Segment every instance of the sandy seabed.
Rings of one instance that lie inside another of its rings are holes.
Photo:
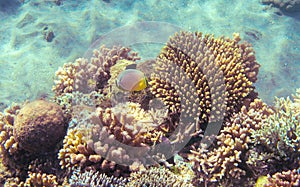
[[[85,1],[61,1],[61,5],[49,0],[27,0],[22,3],[16,0],[3,0],[0,4],[0,86],[1,90],[0,99],[0,110],[14,102],[21,102],[27,99],[31,100],[50,95],[56,69],[65,63],[72,62],[77,58],[83,56],[90,45],[102,35],[119,27],[142,21],[157,21],[171,23],[186,30],[213,34],[218,37],[222,35],[231,37],[234,32],[240,33],[242,38],[252,43],[256,52],[257,61],[261,64],[258,81],[255,85],[260,96],[266,103],[272,103],[274,96],[286,96],[294,93],[300,82],[300,20],[296,15],[292,16],[280,15],[276,13],[276,9],[262,4],[257,0],[253,1],[245,1],[233,0],[220,2],[216,0],[180,0],[172,2],[153,0],[138,1],[124,0],[111,0],[110,2],[89,0]],[[50,32],[54,32],[54,37],[51,41],[47,41],[44,36]]]

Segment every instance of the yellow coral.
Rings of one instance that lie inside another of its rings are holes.
[[[172,112],[186,114],[190,118],[198,118],[201,123],[207,122],[209,120],[214,121],[223,120],[224,115],[228,117],[238,110],[242,104],[243,100],[254,90],[252,83],[256,81],[259,65],[256,61],[253,49],[248,43],[239,43],[240,40],[239,35],[235,34],[234,39],[224,38],[216,38],[212,35],[208,35],[202,36],[202,33],[180,32],[171,37],[167,44],[161,51],[155,63],[155,70],[149,82],[151,92],[157,97],[162,99]]]

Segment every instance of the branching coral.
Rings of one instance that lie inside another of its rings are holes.
[[[34,173],[29,173],[29,175],[24,184],[24,185],[21,182],[20,186],[38,186],[53,187],[58,187],[58,182],[57,184],[56,176],[52,174],[48,174]]]
[[[75,63],[70,63],[66,64],[56,72],[56,78],[54,87],[53,85],[53,90],[57,96],[61,95],[64,93],[71,93],[76,90],[84,93],[88,93],[95,90],[97,91],[104,88],[110,78],[110,67],[116,64],[118,60],[126,59],[134,62],[139,59],[136,53],[131,53],[130,49],[125,47],[115,46],[111,49],[106,48],[103,46],[98,50],[94,50],[93,55],[90,59],[86,59],[80,58],[75,61]]]
[[[154,131],[160,124],[156,122],[163,121],[163,117],[166,117],[165,113],[160,116],[153,113],[147,112],[140,107],[140,104],[129,102],[125,103],[121,103],[117,105],[110,109],[110,108],[104,110],[98,107],[99,119],[102,124],[108,128],[117,140],[127,145],[138,146],[145,146],[145,144],[150,145],[159,142],[163,133],[155,132]]]
[[[294,170],[290,170],[276,173],[272,175],[273,176],[268,175],[268,183],[263,186],[266,187],[295,187],[300,186],[300,176],[299,172],[295,169]]]
[[[112,176],[108,177],[105,173],[101,173],[98,171],[91,170],[89,171],[86,170],[82,172],[80,169],[75,169],[71,176],[69,180],[69,184],[73,187],[82,186],[97,187],[101,186],[102,187],[108,187],[112,186],[117,187],[124,187],[128,180],[127,178],[119,177],[119,178]]]
[[[70,171],[74,167],[80,166],[81,167],[87,167],[99,170],[106,173],[114,174],[115,176],[124,175],[126,176],[127,172],[120,172],[123,171],[128,171],[128,167],[116,165],[116,163],[105,159],[94,151],[93,142],[86,139],[90,136],[85,135],[83,131],[76,128],[74,129],[70,129],[67,134],[64,140],[64,144],[63,148],[59,152],[58,156],[60,163],[62,169],[66,168]]]
[[[165,187],[192,187],[193,185],[185,180],[185,179],[181,177],[183,176],[177,175],[169,170],[164,168],[150,167],[152,168],[142,170],[135,172],[130,175],[129,180],[130,182],[127,183],[126,187],[133,187],[131,186],[140,187],[146,186]]]
[[[13,134],[13,130],[16,116],[17,116],[22,105],[19,105],[15,104],[10,107],[4,110],[4,113],[0,113],[0,156],[3,167],[1,167],[1,170],[5,170],[6,171],[1,171],[6,173],[7,177],[15,177],[19,176],[24,177],[26,176],[26,171],[18,170],[18,169],[23,167],[24,165],[26,168],[26,165],[29,160],[28,156],[28,152],[25,151],[20,148]],[[5,179],[1,178],[0,182],[3,183]]]
[[[89,160],[89,156],[95,154],[92,150],[87,147],[86,143],[83,139],[83,132],[79,131],[76,129],[70,129],[64,139],[63,144],[63,148],[59,150],[58,159],[60,160],[60,164],[62,169],[66,168],[70,169],[74,166],[78,166],[79,165],[83,166]]]
[[[141,108],[139,104],[130,102],[117,104],[115,107],[105,109],[97,108],[95,116],[90,116],[93,120],[93,124],[89,141],[91,146],[95,152],[109,160],[112,160],[119,164],[134,165],[137,163],[141,163],[145,164],[148,156],[147,152],[150,150],[150,146],[155,144],[161,142],[164,132],[160,130],[159,126],[161,121],[163,121],[166,113],[150,111],[146,111]]]
[[[199,118],[200,122],[217,121],[223,120],[223,116],[228,117],[239,109],[244,99],[253,89],[252,83],[256,81],[259,65],[257,64],[253,49],[248,43],[239,43],[240,39],[238,34],[234,35],[234,39],[224,38],[216,38],[212,35],[208,35],[202,36],[202,33],[180,32],[171,37],[167,44],[162,50],[155,63],[155,70],[151,78],[150,85],[150,89],[155,96],[162,99],[169,108],[171,112],[180,113],[185,113],[190,118]]]
[[[250,138],[251,132],[258,130],[266,123],[268,117],[273,111],[269,108],[260,100],[255,99],[250,105],[248,109],[244,106],[242,107],[240,112],[234,115],[229,122],[226,123],[220,133],[216,138],[217,142],[215,146],[209,148],[201,147],[191,151],[192,153],[189,157],[194,166],[194,170],[197,176],[197,180],[195,182],[197,186],[201,185],[218,186],[218,185],[231,186],[238,183],[242,183],[241,179],[245,178],[247,174],[252,174],[247,167],[246,161],[244,157],[249,148],[253,140]]]
[[[298,90],[293,100],[286,98],[276,98],[275,103],[274,110],[274,114],[270,115],[267,121],[262,128],[252,132],[251,134],[255,144],[255,148],[253,152],[249,155],[249,165],[255,168],[255,172],[256,171],[262,175],[271,174],[285,170],[290,170],[295,169],[299,167],[300,147],[300,116],[299,97],[300,95]],[[265,173],[260,173],[263,166]],[[259,165],[261,167],[256,167]]]
[[[20,179],[16,178],[11,178],[6,181],[5,186],[6,187],[23,187],[34,186],[53,187],[57,187],[59,186],[56,179],[56,176],[52,174],[39,173],[35,173],[29,172],[28,177],[27,176],[25,183],[24,181],[20,181]]]
[[[299,114],[300,110],[293,110],[292,106],[292,102],[289,98],[285,99],[282,98],[280,99],[277,98],[275,107],[276,111],[269,119],[267,124],[265,125],[259,130],[253,133],[253,136],[255,140],[256,144],[261,144],[267,147],[271,151],[279,156],[283,158],[289,158],[293,157],[293,154],[300,154],[300,116]]]

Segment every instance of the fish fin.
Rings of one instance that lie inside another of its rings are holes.
[[[136,69],[137,65],[135,62],[134,64],[130,64],[126,66],[126,69]]]

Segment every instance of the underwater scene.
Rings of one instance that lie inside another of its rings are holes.
[[[0,186],[11,187],[203,187],[300,187],[300,0],[254,0],[250,1],[228,0],[178,0],[172,1],[150,0],[0,0]]]

